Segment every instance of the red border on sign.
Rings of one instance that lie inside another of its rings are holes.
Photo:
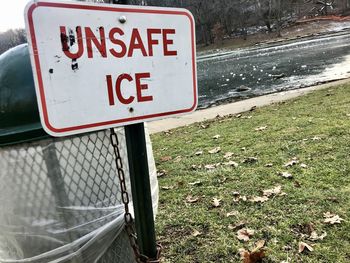
[[[47,128],[51,131],[58,134],[59,133],[69,132],[78,130],[123,123],[124,122],[129,122],[160,117],[177,114],[191,112],[197,107],[197,88],[196,77],[195,44],[194,21],[192,16],[189,12],[183,11],[167,10],[145,9],[130,8],[126,7],[98,6],[63,3],[37,2],[34,2],[28,9],[27,15],[28,17],[29,28],[33,51],[35,67],[36,69],[41,102],[44,121]],[[33,21],[33,11],[40,6],[75,9],[79,9],[101,11],[127,12],[132,13],[162,14],[183,15],[188,17],[190,21],[191,27],[192,53],[192,69],[194,102],[191,108],[174,111],[153,114],[114,120],[101,122],[81,125],[63,128],[55,128],[50,124],[45,97],[45,92],[44,90],[40,64]]]

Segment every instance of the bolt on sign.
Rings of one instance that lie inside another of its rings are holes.
[[[29,42],[29,47],[41,120],[44,130],[54,136],[63,136],[163,118],[167,116],[187,113],[195,110],[197,102],[196,56],[195,51],[195,28],[193,16],[186,9],[77,3],[67,2],[32,1],[26,6],[25,13],[26,26]]]

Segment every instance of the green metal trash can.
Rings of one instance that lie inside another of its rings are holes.
[[[124,230],[124,210],[121,199],[113,152],[109,137],[109,130],[62,138],[53,138],[45,133],[40,123],[27,44],[11,49],[0,56],[0,223],[0,261],[25,262],[117,262],[125,263],[135,262],[127,236]],[[121,147],[122,156],[126,157],[126,147],[123,139]],[[118,136],[123,136],[123,129],[117,129]],[[156,191],[154,201],[158,198]],[[126,168],[127,161],[123,160]]]

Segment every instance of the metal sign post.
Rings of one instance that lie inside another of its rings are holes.
[[[149,176],[149,172],[144,127],[144,123],[142,123],[125,126],[125,132],[128,157],[129,169],[134,210],[135,221],[137,237],[137,241],[139,248],[141,254],[151,258],[156,258],[157,251],[156,244],[154,221],[152,200]]]

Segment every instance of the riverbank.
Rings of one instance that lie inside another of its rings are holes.
[[[241,256],[248,258],[253,255],[264,262],[331,262],[344,263],[349,262],[350,200],[349,154],[350,128],[350,85],[345,81],[324,85],[303,96],[248,111],[254,104],[242,104],[248,112],[213,119],[152,135],[153,147],[158,171],[160,190],[159,210],[156,221],[157,237],[164,247],[162,263],[174,262],[183,263],[202,262],[242,262]],[[210,119],[202,111],[202,117]],[[243,262],[259,262],[247,260]]]
[[[289,100],[296,97],[301,96],[313,91],[332,87],[348,83],[350,82],[350,79],[343,79],[341,80],[335,81],[319,85],[306,88],[299,89],[280,92],[248,99],[228,104],[218,106],[196,111],[190,114],[182,116],[169,118],[151,122],[148,123],[148,128],[150,133],[156,133],[200,122],[208,120],[213,119],[218,116],[225,117],[223,116],[233,115],[248,111],[256,107],[260,107],[283,101]]]
[[[278,36],[276,32],[266,33],[268,32],[262,32],[249,35],[246,38],[242,37],[237,37],[225,39],[221,44],[211,44],[207,46],[201,45],[197,46],[197,52],[199,56],[205,54],[216,53],[223,50],[230,50],[247,47],[266,45],[274,43],[278,43],[300,39],[335,33],[350,29],[350,22],[348,17],[340,19],[334,16],[322,17],[316,19],[302,20],[281,30],[281,36]]]

